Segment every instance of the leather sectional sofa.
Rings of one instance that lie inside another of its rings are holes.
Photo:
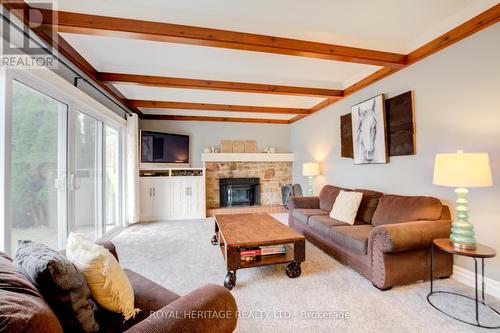
[[[99,324],[99,333],[123,332],[134,333],[179,332],[232,332],[237,324],[237,306],[234,298],[226,288],[212,284],[208,284],[197,289],[184,296],[179,295],[130,270],[124,269],[134,290],[135,302],[135,307],[142,309],[134,318],[124,322],[122,315],[95,306],[94,312],[96,320]],[[0,332],[14,332],[63,333],[62,328],[58,319],[52,310],[32,283],[18,271],[8,256],[0,251]],[[105,247],[118,259],[118,255],[114,246],[111,242],[100,243]]]
[[[363,198],[353,226],[330,218],[329,214],[340,190],[350,191],[351,190],[328,185],[321,190],[319,197],[294,197],[289,199],[289,225],[302,234],[310,241],[344,264],[350,266],[372,282],[379,289],[386,290],[394,286],[429,279],[430,259],[430,247],[434,238],[446,238],[450,235],[451,221],[449,208],[433,197],[391,195],[369,190],[358,189],[354,191],[363,192]],[[434,277],[449,277],[452,273],[453,259],[452,255],[436,249],[434,256]]]

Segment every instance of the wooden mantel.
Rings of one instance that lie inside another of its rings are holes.
[[[294,153],[275,153],[271,154],[267,153],[201,153],[201,161],[204,162],[289,162],[294,160]]]

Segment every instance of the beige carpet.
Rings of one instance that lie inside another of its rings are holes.
[[[302,276],[296,279],[289,279],[285,274],[285,266],[275,266],[242,270],[237,272],[237,285],[232,291],[242,315],[238,323],[237,332],[448,332],[469,332],[486,331],[453,320],[431,307],[425,299],[430,285],[425,282],[394,288],[390,291],[382,292],[373,287],[370,282],[354,271],[339,263],[308,242],[306,248],[306,262],[302,264]],[[122,265],[138,272],[158,283],[182,295],[206,283],[222,284],[226,271],[219,248],[210,244],[210,239],[213,233],[213,219],[150,223],[131,226],[112,240],[117,246]],[[441,295],[440,303],[453,312],[472,319],[474,315],[473,303]],[[437,287],[473,294],[473,290],[451,279],[437,281]],[[500,323],[488,312],[482,312],[486,323]],[[500,301],[489,298],[490,303],[500,310]],[[286,224],[286,216],[281,214],[274,216]],[[303,318],[304,310],[308,315],[316,318]]]

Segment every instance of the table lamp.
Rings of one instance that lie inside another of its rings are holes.
[[[468,221],[469,215],[467,196],[468,188],[473,187],[485,187],[492,186],[492,177],[488,153],[465,153],[461,150],[456,153],[436,154],[433,179],[433,184],[438,185],[452,187],[456,187],[455,192],[457,196],[456,205],[456,218],[452,225],[450,239],[454,246],[463,249],[476,249],[476,243],[474,229],[473,225]]]
[[[319,168],[319,164],[317,163],[311,162],[313,163],[304,163],[303,166],[303,176],[307,176],[308,178],[308,182],[307,195],[309,196],[313,196],[313,186],[312,177],[320,174]]]

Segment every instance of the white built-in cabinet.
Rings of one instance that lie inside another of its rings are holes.
[[[185,219],[202,218],[206,217],[205,202],[205,183],[204,170],[201,170],[200,175],[180,176],[173,175],[172,170],[168,170],[159,176],[154,175],[140,176],[141,202],[141,221],[156,221]]]

